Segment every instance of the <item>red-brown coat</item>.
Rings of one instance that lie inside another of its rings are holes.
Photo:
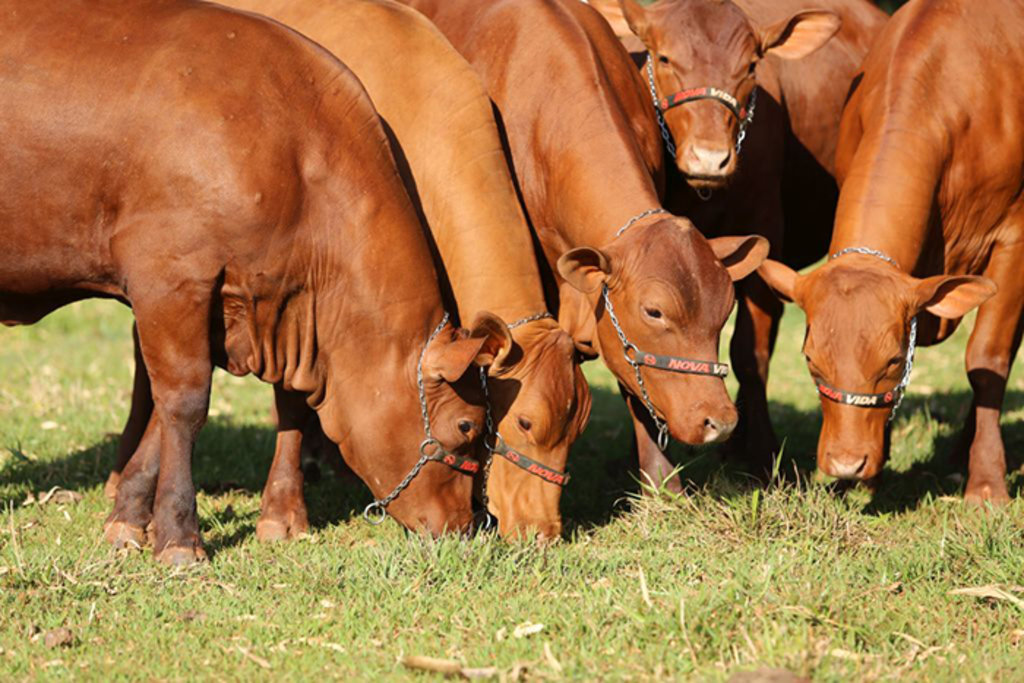
[[[687,216],[709,237],[754,230],[770,239],[773,256],[794,267],[806,266],[825,254],[839,191],[834,180],[834,154],[842,108],[855,72],[886,17],[864,0],[822,0],[808,5],[805,0],[663,0],[645,9],[634,0],[594,0],[590,3],[602,12],[621,35],[624,31],[649,89],[651,77],[646,64],[649,53],[656,93],[660,99],[678,91],[712,86],[724,92],[726,99],[695,100],[666,109],[663,116],[676,153],[667,186],[667,202],[674,212]],[[777,445],[768,414],[765,389],[769,361],[782,306],[759,278],[750,277],[738,285],[740,306],[730,354],[740,385],[739,403],[744,407],[738,436],[732,444],[761,471],[768,467]],[[740,112],[736,114],[722,104],[733,96]],[[745,109],[751,120],[740,122]]]
[[[1007,377],[1020,340],[1024,285],[1019,266],[1024,258],[1024,102],[1014,85],[1024,66],[1024,6],[1012,0],[992,0],[980,12],[976,3],[963,0],[915,0],[896,13],[872,49],[843,118],[837,160],[841,194],[830,252],[838,257],[804,277],[773,261],[762,268],[766,281],[806,310],[809,325],[804,350],[815,380],[846,392],[873,393],[890,391],[899,384],[907,362],[911,318],[919,319],[918,342],[924,346],[946,339],[967,311],[981,305],[968,345],[966,366],[975,397],[962,445],[969,453],[968,500],[1007,500],[1005,453],[998,423]],[[818,446],[818,466],[828,474],[867,480],[879,474],[887,454],[887,409],[856,407],[822,398],[824,420]],[[886,257],[855,251],[850,248],[873,249]]]
[[[387,127],[407,186],[426,219],[451,291],[449,304],[465,316],[486,309],[513,323],[512,341],[489,368],[490,399],[497,430],[510,449],[559,472],[565,470],[570,447],[586,425],[591,397],[571,339],[552,318],[533,319],[547,310],[530,231],[514,188],[487,93],[475,72],[431,23],[418,12],[390,0],[228,0],[231,6],[263,13],[301,32],[330,50],[358,75]],[[495,456],[485,483],[490,508],[503,535],[520,534],[533,530],[546,539],[560,535],[559,486]],[[279,520],[294,517],[287,505],[264,504],[264,510],[282,508]],[[298,454],[291,457],[297,471]],[[481,461],[489,457],[479,448]],[[268,481],[267,493],[276,490]]]
[[[137,458],[129,465],[107,531],[141,541],[144,527],[153,522],[157,558],[174,563],[202,559],[190,462],[194,440],[206,417],[213,363],[243,375],[251,372],[289,394],[301,393],[318,412],[327,434],[340,445],[376,495],[385,495],[418,459],[423,430],[415,381],[416,364],[429,334],[442,319],[443,307],[429,250],[386,143],[385,132],[358,80],[324,50],[270,22],[194,1],[101,0],[54,3],[10,0],[0,16],[0,211],[0,322],[29,324],[62,305],[90,296],[112,297],[132,306],[156,406]],[[478,386],[475,373],[465,373],[491,339],[461,339],[449,324],[426,350],[424,366],[432,429],[448,447],[468,451],[484,425],[481,396],[468,404],[459,394]],[[440,464],[430,464],[390,510],[401,522],[435,531],[466,526],[471,519],[470,479]],[[380,391],[373,400],[349,400],[370,388]],[[470,384],[458,394],[452,384],[465,374]]]
[[[719,332],[734,302],[731,282],[744,276],[760,261],[767,245],[762,240],[737,238],[709,242],[685,219],[655,215],[637,222],[618,235],[631,218],[661,207],[658,195],[662,161],[660,141],[633,64],[599,14],[576,0],[405,0],[428,15],[479,72],[500,113],[520,191],[549,266],[559,274],[560,319],[582,348],[597,352],[630,394],[642,471],[657,484],[672,467],[651,440],[652,426],[635,371],[623,357],[623,347],[601,297],[605,284],[628,341],[646,351],[705,360],[717,360]],[[650,370],[641,371],[652,404],[674,437],[689,443],[716,441],[731,433],[737,414],[720,379]]]

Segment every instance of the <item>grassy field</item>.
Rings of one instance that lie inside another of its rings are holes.
[[[432,541],[408,536],[392,523],[372,529],[357,517],[368,496],[361,484],[328,477],[307,487],[313,531],[307,539],[270,547],[254,539],[260,491],[273,447],[268,388],[217,373],[210,423],[202,435],[195,458],[201,520],[212,563],[183,572],[156,565],[148,553],[118,554],[101,540],[101,526],[109,507],[101,488],[128,405],[131,372],[130,313],[111,302],[90,302],[66,309],[33,327],[0,332],[0,678],[310,679],[431,678],[403,667],[401,656],[419,655],[450,659],[505,679],[725,679],[737,672],[777,666],[816,680],[1022,680],[1024,665],[1024,500],[996,512],[965,507],[957,498],[963,482],[945,462],[968,399],[961,361],[965,330],[940,348],[922,350],[909,397],[895,425],[893,461],[877,497],[858,489],[841,494],[813,475],[813,451],[819,421],[814,390],[798,355],[803,323],[797,310],[788,310],[771,383],[774,417],[787,442],[783,468],[800,473],[799,481],[758,489],[723,465],[714,451],[674,451],[694,489],[685,499],[638,499],[627,459],[629,430],[609,376],[596,363],[589,366],[596,406],[590,425],[569,462],[574,478],[565,495],[568,537],[554,547],[505,543],[490,536]],[[1014,468],[1024,439],[1024,381],[1014,376],[1004,428]],[[55,486],[82,494],[36,501]],[[988,586],[989,599],[952,591]],[[1024,477],[1014,473],[1011,487],[1016,496]]]

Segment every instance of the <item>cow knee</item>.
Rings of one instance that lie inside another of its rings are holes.
[[[180,389],[166,392],[159,397],[158,401],[159,411],[164,421],[170,428],[184,430],[193,437],[199,432],[206,422],[208,410],[208,392],[202,389]]]

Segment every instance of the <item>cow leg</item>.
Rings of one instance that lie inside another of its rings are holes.
[[[984,274],[999,285],[999,292],[980,307],[975,325],[968,343],[966,362],[967,372],[974,394],[971,410],[973,414],[974,434],[969,453],[968,476],[965,499],[970,502],[991,501],[997,503],[1008,502],[1009,496],[1006,480],[1005,450],[999,424],[1007,378],[1021,341],[1021,321],[1024,284],[1018,273],[1024,254],[1024,246],[1002,247],[996,246]]]
[[[159,429],[156,487],[153,508],[154,553],[157,560],[169,564],[186,564],[206,559],[199,533],[191,460],[195,440],[206,419],[209,403],[212,368],[209,334],[212,283],[191,282],[181,284],[171,290],[159,291],[155,288],[148,289],[144,300],[133,300],[142,354],[149,373],[154,403],[153,421]],[[123,499],[119,490],[118,503]]]
[[[161,434],[159,420],[150,417],[143,436],[136,450],[122,471],[116,493],[114,507],[104,526],[104,537],[117,548],[132,547],[138,548],[147,544],[147,530],[152,520],[154,499],[159,466]]]
[[[114,499],[125,468],[141,442],[153,411],[153,403],[150,382],[139,344],[137,326],[133,325],[132,332],[134,345],[135,367],[133,389],[129,416],[122,433],[118,449],[117,460],[113,469],[109,475],[104,488],[105,494],[109,499]]]
[[[675,468],[658,447],[652,435],[657,436],[646,407],[640,399],[627,392],[624,386],[620,384],[620,390],[630,412],[635,435],[634,450],[638,460],[641,482],[659,490],[662,486],[674,493],[682,493],[683,489],[679,475],[668,476]]]
[[[782,304],[755,272],[737,285],[738,307],[735,329],[730,342],[730,358],[739,383],[738,404],[740,419],[738,434],[733,437],[734,448],[743,448],[741,456],[757,474],[770,474],[773,459],[778,451],[778,444],[769,415],[766,390],[770,358],[773,351],[783,310]]]
[[[277,427],[277,439],[275,455],[262,496],[260,518],[256,527],[257,537],[263,541],[284,540],[298,536],[308,531],[308,517],[303,495],[304,475],[301,466],[301,458],[303,430],[310,422],[311,410],[302,394],[286,391],[279,385],[275,385],[275,408]]]

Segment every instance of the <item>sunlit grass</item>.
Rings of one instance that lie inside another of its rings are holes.
[[[532,678],[605,679],[725,679],[734,672],[776,666],[819,680],[1019,680],[1024,653],[1024,610],[1014,600],[949,594],[957,588],[997,585],[1010,597],[1024,598],[1024,502],[994,512],[965,507],[958,498],[963,483],[946,461],[969,398],[962,360],[966,329],[938,348],[921,350],[909,397],[895,425],[893,458],[878,496],[859,489],[840,494],[812,474],[818,418],[816,394],[798,355],[803,323],[798,310],[787,311],[769,388],[778,432],[787,439],[780,480],[767,488],[754,486],[711,451],[672,451],[692,489],[684,498],[639,498],[628,455],[630,430],[610,376],[596,363],[587,368],[595,393],[595,416],[569,462],[574,476],[563,501],[571,532],[555,547],[506,543],[489,536],[431,541],[405,535],[393,524],[370,528],[356,514],[369,498],[361,485],[329,476],[307,487],[313,531],[307,539],[267,547],[254,539],[260,492],[273,447],[267,386],[217,373],[210,420],[196,451],[201,523],[212,563],[179,573],[153,563],[150,553],[121,555],[101,541],[101,525],[110,507],[101,490],[128,404],[132,366],[129,313],[110,302],[91,302],[60,311],[35,327],[0,330],[0,673],[4,679],[67,678],[370,679],[416,677],[398,662],[402,655],[427,655]],[[1024,436],[1024,386],[1018,373],[1011,382],[1004,432],[1014,468]],[[32,505],[31,498],[58,486],[80,493],[83,500]],[[71,629],[70,643],[47,648],[46,635],[59,628]],[[544,628],[517,639],[515,627],[530,623]]]

